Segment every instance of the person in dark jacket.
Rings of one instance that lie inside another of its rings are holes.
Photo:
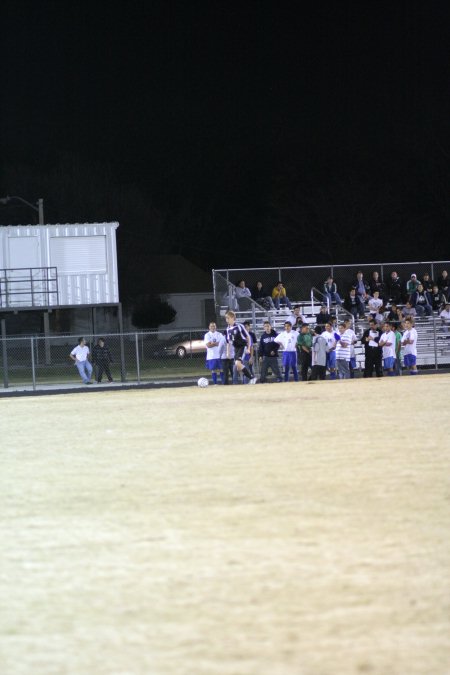
[[[364,346],[365,352],[365,359],[364,378],[372,377],[374,367],[377,377],[382,377],[382,350],[378,345],[381,336],[381,332],[375,320],[369,320],[369,328],[364,331],[361,341]]]
[[[267,373],[269,368],[271,369],[277,380],[277,382],[281,382],[282,378],[278,362],[278,356],[279,344],[273,340],[277,336],[277,332],[272,327],[269,321],[264,321],[264,331],[260,337],[258,353],[261,366],[260,373],[260,382],[265,384],[267,377]]]
[[[98,340],[92,351],[92,358],[96,371],[96,379],[98,383],[101,383],[103,374],[104,371],[110,383],[113,379],[110,370],[109,364],[113,362],[110,350],[105,344],[104,338],[98,338]]]

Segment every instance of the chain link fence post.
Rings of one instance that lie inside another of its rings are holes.
[[[31,356],[32,380],[32,385],[34,392],[36,389],[36,380],[35,361],[35,357],[34,338],[32,337],[30,338]]]
[[[140,365],[139,344],[139,338],[138,333],[135,333],[135,343],[136,365],[136,371],[137,381],[139,385],[141,381],[140,370]]]

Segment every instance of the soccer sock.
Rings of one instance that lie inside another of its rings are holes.
[[[395,375],[393,371],[388,371],[388,376],[392,377],[393,376]]]
[[[330,380],[335,380],[336,378],[336,372],[330,372]]]
[[[222,371],[220,371],[220,378],[223,385],[225,383],[225,379],[224,372]]]
[[[243,372],[241,373],[250,380],[253,377],[249,369],[245,366],[241,372]]]
[[[216,372],[212,372],[212,378],[213,384],[217,384],[217,374]]]

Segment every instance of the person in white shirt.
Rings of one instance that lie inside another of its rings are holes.
[[[336,342],[336,362],[339,379],[350,379],[350,363],[351,353],[352,333],[346,329],[345,323],[341,323],[339,326],[339,338]]]
[[[289,375],[290,369],[292,369],[294,381],[298,382],[299,378],[297,366],[297,340],[299,336],[298,332],[292,329],[292,325],[290,321],[286,321],[284,325],[285,330],[275,337],[274,341],[282,346],[283,350],[282,355],[282,361],[284,369],[284,380],[286,383],[289,379]]]
[[[394,368],[396,356],[396,340],[395,333],[392,331],[389,323],[385,323],[383,326],[383,333],[378,344],[382,347],[383,361],[384,368],[387,372],[388,376],[394,376]]]
[[[91,384],[91,378],[93,369],[89,359],[90,351],[84,338],[80,337],[78,341],[78,345],[70,352],[70,357],[76,366],[84,384]]]
[[[378,314],[380,309],[383,305],[383,301],[379,296],[379,291],[375,290],[373,293],[373,297],[370,298],[368,302],[368,307],[369,311],[372,316],[372,318],[376,319],[376,315]]]
[[[418,375],[416,362],[417,356],[417,332],[413,325],[412,321],[406,318],[405,323],[406,329],[403,334],[401,343],[404,348],[404,363],[405,367],[410,369],[410,375]]]
[[[354,377],[354,372],[357,366],[356,359],[355,345],[358,340],[355,332],[353,329],[353,323],[352,319],[348,318],[343,321],[345,327],[345,331],[351,334],[350,353],[350,360],[349,364],[350,370],[350,378],[353,379]]]
[[[217,376],[219,373],[222,384],[224,384],[224,376],[221,358],[220,357],[220,348],[221,342],[225,340],[224,336],[217,330],[216,323],[212,322],[209,325],[209,330],[204,337],[204,342],[206,349],[206,368],[211,371],[211,375],[213,384],[217,385]]]
[[[447,302],[444,307],[444,308],[440,313],[439,315],[441,319],[443,327],[444,332],[448,333],[449,332],[450,322],[450,303],[448,302]]]
[[[335,380],[336,378],[336,341],[337,337],[333,328],[332,324],[328,322],[325,325],[325,329],[322,333],[323,338],[326,340],[327,346],[327,359],[326,366],[330,374],[330,379]]]

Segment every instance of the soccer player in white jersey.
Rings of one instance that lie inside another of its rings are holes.
[[[379,341],[379,347],[382,347],[383,363],[384,368],[387,372],[388,376],[394,376],[394,370],[396,355],[396,339],[395,334],[392,330],[390,324],[386,322],[383,326],[383,333]]]
[[[336,341],[337,337],[331,323],[325,323],[325,329],[322,333],[322,337],[326,340],[327,346],[327,362],[326,366],[330,374],[330,379],[335,380],[336,378]]]
[[[292,329],[292,325],[290,321],[286,321],[284,325],[285,329],[284,331],[274,338],[274,342],[280,344],[283,348],[282,357],[282,361],[284,369],[284,380],[286,383],[289,379],[289,375],[290,369],[292,369],[294,381],[298,382],[299,378],[297,366],[297,342],[299,335],[297,331]]]
[[[223,335],[217,331],[216,323],[212,322],[209,325],[209,329],[204,338],[204,343],[206,347],[206,368],[210,370],[213,384],[217,385],[217,376],[219,372],[222,384],[224,384],[224,376],[220,354],[220,344],[225,339]]]
[[[418,374],[416,362],[417,358],[417,331],[413,326],[411,319],[406,319],[405,322],[406,329],[403,335],[401,343],[404,348],[404,363],[405,367],[409,368],[411,375],[416,375]]]
[[[348,318],[343,321],[347,333],[351,334],[350,353],[350,360],[349,364],[350,370],[350,378],[353,379],[354,377],[354,371],[357,365],[356,360],[356,354],[354,345],[357,343],[357,337],[355,332],[353,329],[353,323],[352,319]]]

